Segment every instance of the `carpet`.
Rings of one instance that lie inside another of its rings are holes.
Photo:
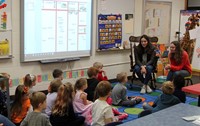
[[[163,92],[160,90],[153,90],[155,91],[149,94],[140,94],[140,91],[141,87],[137,85],[134,85],[132,89],[131,90],[128,83],[127,86],[127,90],[128,88],[127,95],[128,96],[136,96],[142,98],[142,102],[138,104],[133,107],[128,107],[116,106],[112,106],[118,108],[119,112],[124,112],[128,114],[129,115],[127,119],[123,120],[124,123],[130,121],[131,121],[138,118],[138,114],[142,111],[143,111],[143,110],[142,106],[143,102],[148,102],[146,103],[152,104],[153,102],[157,97],[157,96],[161,94]],[[196,106],[197,106],[198,99],[197,97],[193,97],[187,96],[186,99],[186,104],[190,104]]]

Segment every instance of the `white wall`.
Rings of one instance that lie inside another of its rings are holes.
[[[129,71],[130,67],[129,62],[129,56],[130,52],[128,50],[122,51],[112,51],[100,52],[96,52],[96,43],[97,38],[96,37],[97,35],[96,30],[97,32],[96,7],[96,0],[93,0],[95,6],[93,8],[93,18],[94,16],[93,23],[94,21],[93,28],[93,36],[92,51],[92,55],[91,57],[83,58],[82,57],[80,61],[77,61],[69,63],[59,63],[45,64],[41,64],[38,62],[20,63],[20,0],[12,0],[12,26],[13,30],[12,37],[12,42],[13,50],[12,48],[14,58],[10,59],[2,59],[0,62],[0,72],[6,72],[10,74],[11,75],[11,79],[19,78],[23,78],[25,75],[29,73],[37,75],[43,74],[47,74],[51,73],[53,69],[58,68],[64,70],[62,71],[67,71],[87,68],[91,66],[94,62],[98,61],[103,63],[105,67],[104,68],[107,73],[109,79],[114,79],[117,73],[124,71],[128,73],[128,75],[132,75]],[[184,9],[184,5],[185,1],[183,0],[170,0],[172,3],[172,13],[171,34],[170,39],[171,41],[175,39],[174,36],[175,32],[179,27],[179,10]],[[135,0],[135,12],[134,19],[135,17],[134,31],[135,35],[141,35],[142,33],[142,16],[143,4],[144,4],[142,0]],[[44,82],[42,83],[37,84],[36,89],[37,90],[46,90],[49,82]],[[11,95],[14,94],[14,91],[16,87],[11,87],[10,90]],[[64,80],[67,81],[75,82],[76,78],[68,80]]]

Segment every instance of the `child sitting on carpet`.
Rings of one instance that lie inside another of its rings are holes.
[[[95,62],[93,65],[93,67],[97,68],[99,71],[97,77],[98,80],[100,81],[104,80],[107,81],[108,79],[106,75],[106,72],[101,68],[103,68],[103,64],[99,62]]]
[[[173,82],[175,89],[174,93],[172,94],[175,96],[178,98],[179,98],[180,101],[184,103],[185,103],[186,99],[186,95],[185,92],[182,91],[182,87],[186,86],[185,85],[185,81],[183,76],[182,75],[178,75],[174,77]]]
[[[28,113],[28,114],[22,122],[20,126],[51,126],[51,124],[47,116],[43,113],[42,112],[46,107],[46,95],[42,92],[33,92],[30,98],[31,104],[33,107],[33,112]]]
[[[115,85],[112,91],[111,97],[113,101],[112,103],[113,105],[126,106],[133,106],[141,102],[142,101],[141,99],[136,97],[134,98],[129,99],[127,96],[127,89],[125,85],[128,80],[127,78],[127,74],[124,72],[120,72],[122,73],[117,74],[117,79],[119,82],[119,83]]]
[[[173,95],[174,90],[174,86],[172,82],[171,81],[167,81],[163,83],[162,90],[163,93],[159,96],[158,97],[154,102],[153,106],[150,106],[148,103],[144,102],[143,105],[143,109],[145,110],[149,110],[153,113],[154,112],[156,112],[163,109],[167,108],[176,104],[180,103],[180,101],[177,97]]]
[[[104,126],[106,124],[113,123],[115,122],[120,124],[122,122],[116,122],[119,120],[113,115],[112,108],[106,101],[109,96],[110,96],[111,92],[111,84],[107,81],[103,81],[99,82],[99,83],[96,88],[96,93],[98,94],[99,98],[96,100],[95,101],[92,108],[92,126]]]
[[[85,116],[85,122],[89,125],[91,124],[92,118],[92,112],[91,114],[92,106],[93,102],[92,102],[88,100],[87,99],[87,93],[84,92],[85,89],[87,89],[87,80],[85,78],[81,78],[77,80],[74,87],[75,93],[73,104],[74,110],[76,113],[80,113],[84,118]]]
[[[90,67],[87,71],[87,74],[89,78],[87,80],[88,87],[87,88],[85,91],[88,95],[87,94],[87,99],[91,101],[92,101],[96,100],[94,99],[94,95],[95,89],[97,85],[99,82],[97,79],[98,69],[94,67]]]
[[[73,84],[68,83],[67,84],[63,84],[59,87],[56,102],[55,100],[55,104],[52,110],[52,112],[50,116],[50,121],[52,125],[53,126],[80,126],[84,125],[85,118],[81,116],[77,116],[74,112],[73,103],[74,91],[72,85]]]

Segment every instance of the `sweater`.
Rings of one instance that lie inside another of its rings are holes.
[[[31,112],[31,114],[30,112],[22,122],[20,126],[51,126],[51,124],[47,116],[44,114],[40,112]]]
[[[183,51],[183,54],[181,64],[177,64],[175,60],[175,59],[170,58],[170,69],[173,71],[186,70],[191,74],[192,71],[189,58],[187,52],[185,51]],[[169,58],[171,54],[170,52],[169,56]]]

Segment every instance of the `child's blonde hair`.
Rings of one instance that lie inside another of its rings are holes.
[[[99,62],[95,62],[93,65],[93,67],[97,68],[98,69],[102,68],[103,66],[103,64]]]
[[[33,92],[30,98],[31,105],[33,106],[33,110],[37,109],[38,108],[40,103],[44,103],[44,102],[46,99],[46,95],[42,92]]]
[[[173,94],[174,90],[174,86],[172,82],[171,81],[167,81],[163,83],[162,90],[164,94]]]
[[[81,78],[77,80],[74,86],[74,90],[77,91],[75,90],[80,90],[86,83],[87,85],[87,79],[85,78]]]
[[[117,75],[116,79],[120,82],[122,82],[126,79],[124,78],[127,78],[127,73],[126,72],[122,72],[118,74]]]

